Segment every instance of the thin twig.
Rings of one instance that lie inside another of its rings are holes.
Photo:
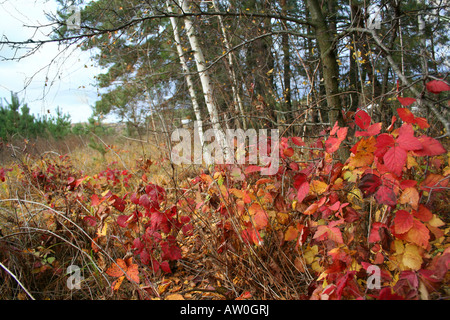
[[[25,287],[15,275],[5,266],[0,262],[0,266],[12,277],[14,278],[14,279],[19,285],[26,293],[32,300],[36,300],[33,296]]]

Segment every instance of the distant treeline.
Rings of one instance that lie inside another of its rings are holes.
[[[10,141],[16,138],[24,138],[31,139],[39,137],[61,139],[72,133],[78,135],[84,135],[92,132],[98,135],[103,135],[107,134],[111,131],[104,127],[100,120],[93,117],[89,118],[88,124],[76,124],[72,126],[70,115],[64,114],[59,107],[56,110],[56,116],[50,115],[46,117],[37,117],[30,113],[30,110],[26,103],[21,102],[16,93],[11,93],[11,99],[9,102],[4,98],[4,103],[0,99],[0,139],[3,141]]]
[[[8,141],[16,138],[27,138],[29,139],[39,137],[53,137],[57,139],[60,139],[71,133],[71,123],[70,116],[62,113],[61,109],[58,107],[56,110],[56,116],[43,117],[39,118],[31,114],[30,115],[30,110],[26,103],[22,105],[16,93],[11,93],[11,99],[9,103],[5,98],[6,105],[0,100],[0,138],[4,141]]]

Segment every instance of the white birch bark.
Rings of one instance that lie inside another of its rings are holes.
[[[194,143],[199,143],[202,149],[204,145],[204,137],[202,121],[201,115],[200,108],[194,88],[194,83],[191,76],[184,54],[180,36],[176,19],[174,17],[170,17],[170,21],[173,29],[175,43],[183,72],[184,72],[186,81],[194,112],[197,122],[197,128],[199,141]],[[173,11],[171,6],[169,0],[167,2],[168,13],[172,13]],[[206,159],[207,163],[210,159]]]
[[[205,59],[200,44],[196,35],[192,20],[189,16],[185,16],[184,19],[185,27],[191,48],[193,52],[202,87],[203,92],[206,105],[214,131],[216,132],[215,138],[221,147],[226,158],[228,151],[228,147],[225,140],[222,137],[219,119],[218,110],[214,102],[213,95],[213,90],[209,73],[206,67]],[[188,0],[179,0],[180,7],[184,13],[189,13],[190,11]]]

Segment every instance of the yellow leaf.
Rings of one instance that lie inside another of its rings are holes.
[[[107,190],[105,191],[100,195],[103,197],[105,197],[110,191],[111,190]]]
[[[279,223],[283,225],[287,224],[289,221],[289,214],[285,213],[281,213],[281,212],[276,215],[276,218],[278,222]]]
[[[324,193],[327,190],[328,186],[325,182],[317,180],[313,180],[310,184],[310,193],[313,194],[320,195]]]
[[[395,240],[394,243],[396,254],[402,254],[404,251],[404,246],[402,241],[400,240]]]
[[[295,199],[292,203],[292,209],[295,210],[296,210],[296,208],[298,201],[296,200]]]
[[[318,247],[319,246],[315,245],[312,247],[307,249],[303,255],[303,259],[304,258],[306,263],[308,264],[312,264],[318,252]]]
[[[418,247],[412,244],[406,244],[404,253],[402,261],[405,266],[411,269],[416,271],[420,269],[423,261],[419,251]]]
[[[158,292],[160,295],[165,292],[172,282],[173,281],[168,280],[164,280],[162,284],[158,286]]]
[[[106,236],[108,228],[108,224],[105,220],[105,222],[101,230],[99,229],[97,233],[99,237],[100,236]]]
[[[418,164],[415,158],[412,154],[408,153],[407,160],[407,168],[410,169],[413,167],[418,167]]]
[[[440,227],[445,225],[445,223],[439,218],[438,218],[436,214],[433,214],[433,215],[432,219],[427,222],[430,226],[435,227]]]

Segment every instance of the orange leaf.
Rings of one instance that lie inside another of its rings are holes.
[[[303,214],[308,215],[310,215],[316,212],[319,206],[318,203],[314,203],[310,205],[303,213]]]
[[[448,177],[444,177],[440,175],[436,174],[429,174],[425,179],[420,185],[421,189],[428,192],[432,191],[436,192],[445,190],[445,187],[447,187],[449,181]]]
[[[412,208],[416,210],[418,209],[419,195],[418,190],[414,187],[408,187],[407,189],[406,187],[399,199],[399,203],[402,204],[409,204]]]
[[[267,214],[263,211],[258,211],[252,218],[254,223],[257,230],[260,230],[266,227],[268,223],[268,219]]]
[[[126,272],[126,275],[128,280],[133,282],[138,283],[140,282],[139,275],[138,265],[136,264],[131,264],[128,268]]]
[[[127,272],[127,266],[124,260],[119,258],[119,259],[116,260],[116,263],[114,263],[105,271],[106,273],[107,274],[113,277],[119,277],[123,275],[124,273],[123,271]]]
[[[166,297],[165,300],[185,300],[183,296],[181,294],[175,293],[176,294],[171,294]]]
[[[293,226],[289,226],[285,234],[285,238],[284,236],[285,241],[291,241],[296,239],[298,235],[298,230],[297,228]]]
[[[120,287],[125,277],[126,276],[122,276],[120,277],[112,283],[112,289],[115,291],[117,291]]]
[[[428,228],[422,223],[414,218],[413,225],[414,226],[410,229],[406,235],[406,240],[407,240],[422,247],[426,249],[428,245],[428,241],[430,237]]]

